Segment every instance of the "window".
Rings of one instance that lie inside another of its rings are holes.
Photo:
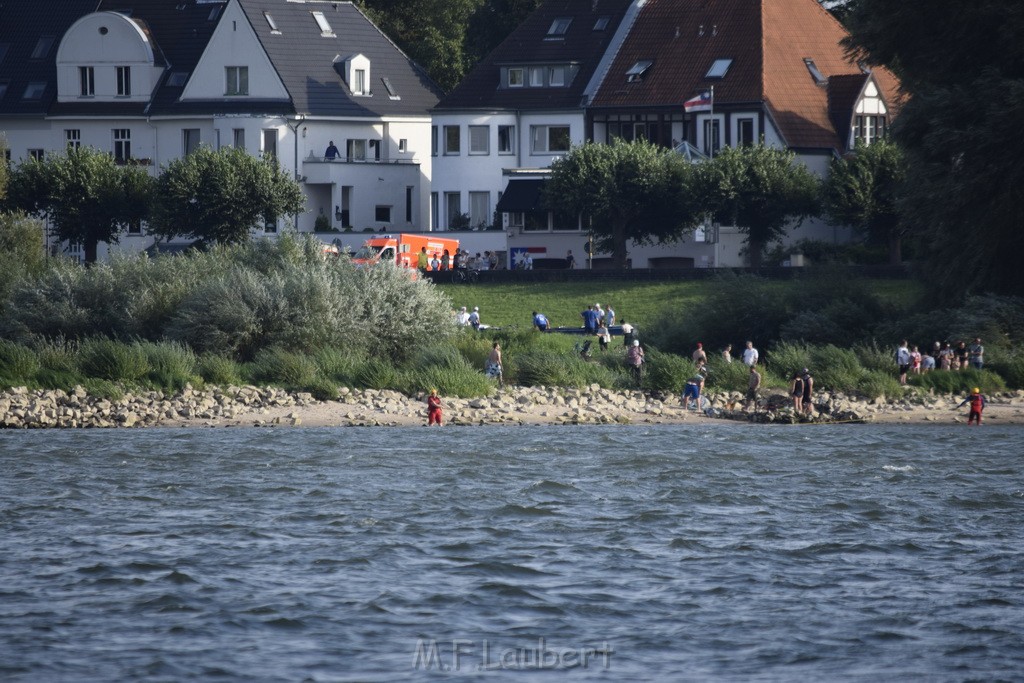
[[[167,85],[171,87],[183,87],[187,80],[189,73],[180,71],[170,72],[167,82]]]
[[[0,100],[2,100],[6,94],[9,85],[9,81],[3,80],[5,81],[0,81]]]
[[[190,154],[198,149],[200,142],[200,129],[191,128],[187,129],[183,129],[183,154],[186,155]]]
[[[228,96],[243,96],[249,94],[248,81],[248,67],[229,66],[225,67],[226,73],[226,85],[225,94]]]
[[[563,38],[567,33],[572,20],[571,18],[564,17],[560,17],[554,19],[548,31],[547,36],[549,38]]]
[[[438,141],[438,129],[436,125],[431,125],[431,153],[433,157],[437,157],[439,148]]]
[[[367,141],[368,153],[369,157],[378,162],[381,158],[381,140],[372,139]]]
[[[549,85],[552,87],[565,87],[565,67],[562,66],[549,67]]]
[[[724,77],[728,71],[733,60],[731,59],[716,59],[706,74],[704,78],[714,78],[719,79]]]
[[[512,154],[514,150],[515,140],[515,126],[511,125],[498,125],[498,154]]]
[[[413,206],[414,186],[406,186],[405,197],[405,220],[408,224],[412,222],[413,210]]]
[[[368,94],[366,91],[366,69],[354,69],[353,74],[352,93],[356,95],[363,95]]]
[[[127,222],[127,233],[130,235],[142,235],[142,225],[140,219],[132,219]]]
[[[264,216],[264,233],[277,233],[277,220],[276,216]]]
[[[81,144],[81,131],[78,129],[65,129],[66,146],[70,149],[79,149]]]
[[[460,154],[460,133],[459,126],[444,126],[444,141],[445,147],[443,152],[447,155],[456,155]]]
[[[80,83],[80,95],[84,97],[91,97],[95,95],[95,86],[94,67],[88,66],[79,67]]]
[[[132,158],[131,151],[131,134],[130,129],[113,129],[112,133],[113,139],[113,153],[115,160],[120,163],[125,163]]]
[[[813,59],[807,58],[803,60],[816,85],[822,86],[827,85],[828,81],[827,77],[825,77],[817,67]]]
[[[223,8],[222,6],[216,6],[211,9],[211,11],[208,16],[207,21],[212,22],[216,21],[220,15]]]
[[[262,131],[263,143],[263,154],[271,157],[277,160],[278,150],[278,131],[275,129],[265,129]]]
[[[536,154],[550,152],[568,152],[570,145],[570,131],[569,126],[531,126],[531,151]]]
[[[739,146],[754,145],[754,120],[751,118],[742,118],[737,121],[737,143]]]
[[[469,129],[469,154],[489,154],[489,126],[472,125],[468,127]]]
[[[57,38],[51,35],[49,36],[41,36],[38,40],[34,48],[30,58],[34,60],[37,60],[46,58],[56,39]]]
[[[10,45],[9,43],[0,43],[0,63],[1,65],[8,52]]]
[[[541,87],[544,85],[543,74],[543,69],[540,67],[531,67],[529,70],[530,87]]]
[[[705,155],[711,156],[721,149],[720,134],[720,122],[717,118],[713,120],[705,120],[703,130],[704,134],[703,147],[703,151]]]
[[[388,95],[391,100],[399,100],[401,99],[394,88],[390,81],[388,77],[381,77],[381,81],[387,91]]]
[[[866,145],[869,145],[881,138],[885,137],[886,131],[886,117],[875,115],[857,115],[855,118],[854,133],[854,140]]]
[[[509,87],[524,87],[524,70],[521,68],[510,68],[508,71],[508,83]]]
[[[28,100],[41,100],[45,91],[47,83],[44,81],[35,81],[29,83],[23,95],[23,99]]]
[[[321,31],[321,37],[336,37],[334,32],[323,12],[317,11],[310,12]]]
[[[366,161],[366,140],[360,139],[346,139],[346,156],[348,161]]]
[[[641,80],[646,71],[652,66],[653,61],[649,60],[642,60],[636,62],[626,73],[627,81],[630,82]]]
[[[490,226],[493,219],[490,208],[490,193],[485,191],[469,191],[470,211],[470,226],[474,228],[485,228]]]
[[[601,16],[596,19],[593,29],[595,31],[603,31],[607,28],[610,18],[611,17],[605,16]]]
[[[408,150],[408,146],[407,139],[399,139],[398,144],[398,151],[401,153],[406,153]]]
[[[28,154],[30,158],[36,161],[43,161],[45,153],[43,149],[38,149],[34,148],[28,150]]]
[[[277,24],[273,17],[268,11],[264,11],[263,14],[273,34],[281,34]]]
[[[127,97],[131,95],[131,72],[129,66],[121,66],[116,67],[117,89],[117,95],[123,97]]]
[[[232,130],[233,136],[233,147],[240,149],[245,149],[245,129],[241,128],[236,128]]]
[[[461,221],[462,212],[461,207],[461,196],[459,192],[444,192],[445,205],[446,225],[450,228],[458,225]]]
[[[391,221],[392,206],[378,205],[375,208],[375,221],[378,222],[390,223]]]

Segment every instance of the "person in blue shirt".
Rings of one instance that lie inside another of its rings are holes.
[[[330,140],[325,152],[324,158],[327,160],[333,160],[338,157],[340,153],[338,149],[334,144],[333,140]]]
[[[584,322],[584,328],[588,334],[596,334],[597,324],[599,316],[592,305],[589,305],[585,311],[581,312],[581,316]]]
[[[547,318],[541,313],[534,311],[533,314],[533,324],[536,328],[538,330],[542,332],[549,330],[549,322]]]

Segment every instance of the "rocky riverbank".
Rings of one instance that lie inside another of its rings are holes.
[[[80,386],[71,391],[11,389],[0,394],[0,428],[95,428],[175,426],[401,426],[425,424],[425,403],[422,396],[409,397],[390,390],[354,390],[342,388],[337,401],[317,401],[311,394],[268,387],[188,388],[170,397],[160,392],[145,392],[114,400],[91,396]],[[726,420],[753,423],[832,423],[873,422],[953,423],[966,421],[966,409],[955,410],[962,397],[944,396],[913,396],[897,400],[876,399],[867,401],[837,393],[821,392],[816,398],[812,416],[795,416],[785,395],[775,393],[762,398],[756,411],[743,410],[743,396],[733,391],[709,395],[710,404],[704,413],[683,410],[678,396],[631,391],[611,391],[595,385],[581,390],[552,387],[507,387],[486,398],[444,399],[445,423],[455,425],[522,424],[669,424]],[[992,396],[984,418],[999,424],[1024,424],[1024,390]]]

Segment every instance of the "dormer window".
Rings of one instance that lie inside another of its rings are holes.
[[[95,80],[94,67],[88,66],[79,67],[80,85],[80,95],[83,97],[93,97],[95,94]]]
[[[823,75],[817,67],[813,59],[805,58],[804,61],[805,65],[816,84],[816,85],[823,86],[827,85],[828,81],[827,77]]]
[[[716,59],[704,77],[708,79],[721,79],[726,75],[733,61],[732,59]]]
[[[335,69],[340,71],[342,76],[347,84],[352,95],[361,96],[373,96],[368,86],[371,81],[370,66],[370,60],[362,54],[355,54],[343,60],[339,56],[335,58]]]
[[[627,82],[633,82],[641,80],[645,74],[653,64],[653,61],[649,60],[642,60],[637,62],[626,72]]]
[[[525,83],[524,78],[524,68],[508,68],[508,87],[523,87]]]
[[[547,38],[563,38],[567,33],[573,18],[563,17],[558,18],[555,18],[548,31]]]
[[[310,12],[320,29],[322,37],[337,37],[326,18],[323,12],[317,11]]]

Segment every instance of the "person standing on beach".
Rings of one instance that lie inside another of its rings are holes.
[[[623,335],[624,345],[627,349],[632,345],[632,341],[634,341],[633,334],[633,326],[623,319],[621,326],[622,333]]]
[[[732,363],[732,344],[726,344],[722,352],[722,357],[726,363]]]
[[[581,312],[581,317],[583,320],[585,332],[589,335],[593,335],[596,333],[598,316],[592,305],[588,305],[587,309]]]
[[[809,369],[805,367],[802,371],[803,390],[802,405],[803,410],[807,415],[811,415],[813,411],[812,394],[814,381]]]
[[[899,378],[899,383],[906,386],[907,380],[907,376],[912,360],[907,340],[903,340],[896,353],[896,362],[898,366]]]
[[[610,340],[610,333],[608,328],[603,320],[598,323],[598,327],[596,333],[599,343],[600,348],[602,352],[607,351]]]
[[[968,425],[969,427],[973,420],[978,427],[982,422],[982,412],[987,403],[985,396],[980,393],[980,388],[975,387],[969,396],[956,407],[959,408],[969,403],[970,409],[968,419]]]
[[[748,388],[746,396],[747,402],[747,409],[752,406],[756,410],[757,405],[758,391],[761,384],[762,378],[755,365],[749,365],[750,370],[748,382]]]
[[[427,399],[428,415],[428,421],[427,426],[437,425],[442,427],[442,405],[441,400],[438,395],[437,389],[431,389],[430,393]]]
[[[605,313],[605,323],[607,327],[611,328],[614,324],[616,315],[613,309],[611,304],[608,304]]]
[[[974,339],[974,341],[968,348],[970,366],[977,370],[982,370],[983,368],[984,349],[981,338],[979,337]]]
[[[692,359],[695,364],[707,363],[707,357],[706,353],[703,349],[703,344],[700,342],[698,342],[695,350],[692,355]]]
[[[499,388],[503,388],[503,370],[501,348],[499,342],[494,342],[493,346],[485,365],[485,372],[486,376],[496,379]]]
[[[639,340],[633,340],[632,344],[627,352],[626,360],[632,371],[638,388],[642,385],[642,366],[644,362],[644,352],[640,345]]]
[[[686,381],[682,398],[683,400],[683,409],[686,410],[689,408],[689,404],[691,397],[695,402],[695,406],[699,411],[700,407],[700,398],[704,385],[705,380],[704,376],[699,371]]]
[[[790,386],[790,395],[793,401],[794,412],[798,415],[803,412],[802,403],[804,392],[804,387],[803,380],[799,372],[794,372]]]

